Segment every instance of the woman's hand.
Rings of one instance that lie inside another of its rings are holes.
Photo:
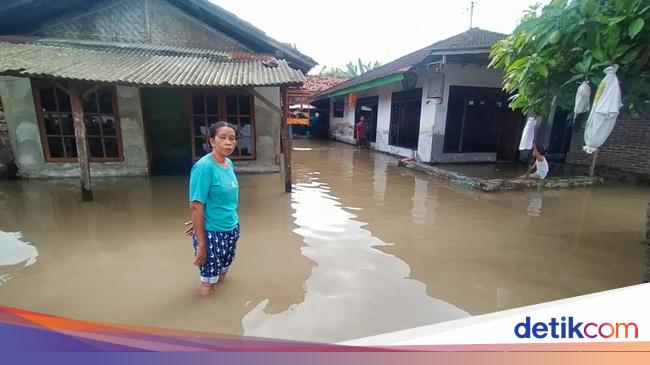
[[[190,236],[192,236],[194,233],[194,229],[192,221],[187,221],[189,222],[185,222],[186,229],[185,230],[185,235]]]
[[[198,245],[196,251],[194,265],[198,266],[202,266],[207,261],[207,257],[206,246],[204,245]]]

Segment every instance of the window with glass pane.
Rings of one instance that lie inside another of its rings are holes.
[[[209,134],[208,129],[210,125],[215,124],[220,120],[219,113],[220,108],[219,103],[219,98],[217,94],[211,91],[196,90],[192,92],[191,96],[192,114],[192,119],[193,149],[195,158],[201,157],[209,152],[208,139]]]
[[[119,134],[119,124],[114,107],[115,95],[113,87],[103,87],[85,97],[82,102],[88,147],[89,156],[91,160],[118,160],[122,158],[121,153],[121,140]]]
[[[46,157],[48,160],[69,161],[76,161],[77,157],[77,152],[74,129],[69,98],[67,94],[61,90],[53,86],[44,86],[38,89],[37,95],[39,99],[41,110],[41,126],[45,136],[44,143],[46,147]]]
[[[255,158],[255,146],[253,141],[254,135],[254,124],[252,112],[253,108],[253,101],[251,96],[247,94],[229,94],[225,96],[226,102],[226,111],[227,121],[234,126],[236,132],[237,142],[237,147],[233,153],[233,158],[238,158],[248,159]]]

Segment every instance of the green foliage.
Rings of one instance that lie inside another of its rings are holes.
[[[548,116],[553,98],[557,98],[557,106],[572,111],[577,84],[585,79],[591,81],[593,90],[604,76],[603,70],[609,65],[618,64],[619,70],[617,74],[621,83],[625,107],[634,112],[647,105],[650,98],[650,12],[650,1],[643,0],[552,0],[550,4],[540,9],[539,5],[530,8],[524,15],[520,23],[513,33],[493,46],[490,66],[504,71],[504,89],[511,93],[510,106],[542,116]]]
[[[346,68],[345,70],[338,68],[327,68],[327,66],[323,66],[318,75],[325,76],[354,77],[358,76],[382,65],[376,61],[374,63],[370,62],[366,64],[362,62],[360,58],[359,58],[356,64],[351,61],[346,64]]]

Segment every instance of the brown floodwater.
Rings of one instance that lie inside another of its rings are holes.
[[[332,342],[340,341],[641,283],[645,267],[643,239],[649,189],[627,185],[607,185],[589,188],[510,192],[495,194],[473,192],[398,166],[395,157],[331,141],[294,141],[294,193],[283,194],[282,175],[240,175],[240,213],[242,232],[235,263],[228,277],[208,299],[193,295],[198,276],[189,239],[182,234],[187,215],[187,177],[120,178],[95,180],[95,202],[82,203],[77,180],[34,180],[0,183],[0,305],[79,319],[236,334]]]

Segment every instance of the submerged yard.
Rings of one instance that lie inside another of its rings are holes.
[[[296,141],[294,152],[294,193],[284,195],[281,174],[241,175],[240,210],[242,233],[234,266],[228,279],[218,285],[214,296],[200,299],[193,294],[199,275],[192,263],[193,254],[189,239],[183,235],[183,223],[187,217],[187,176],[95,179],[95,202],[81,203],[77,180],[27,180],[0,184],[0,304],[50,314],[90,320],[227,333],[321,341],[340,341],[641,283],[645,267],[643,242],[648,191],[631,185],[607,185],[584,188],[483,193],[467,190],[397,165],[395,157],[328,141]]]

